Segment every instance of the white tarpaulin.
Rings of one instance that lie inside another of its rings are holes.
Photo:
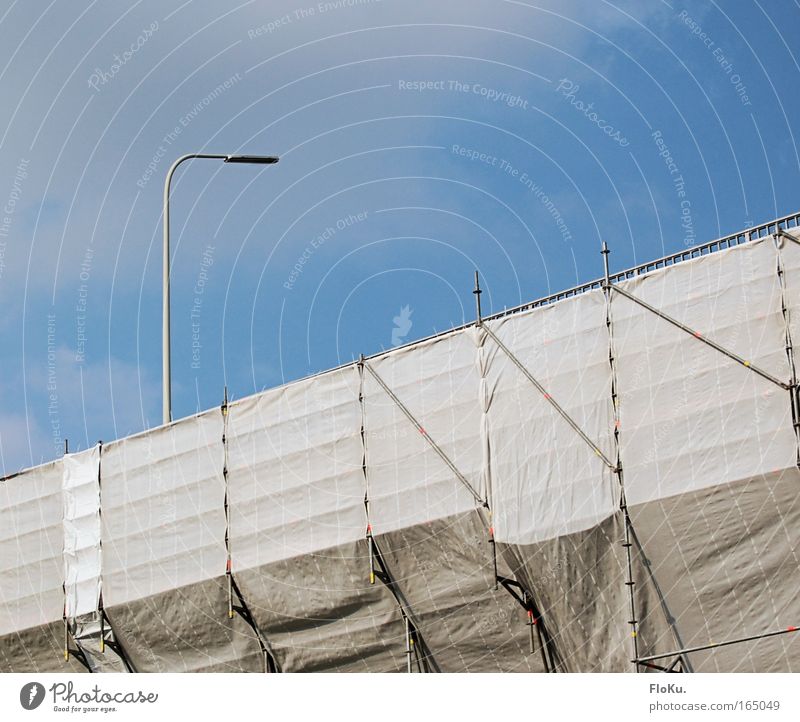
[[[312,379],[298,382],[237,401],[229,406],[228,432],[228,479],[230,499],[232,569],[241,570],[352,542],[365,537],[364,481],[362,465],[361,414],[358,398],[358,374],[355,367],[347,367]]]
[[[224,574],[227,560],[225,542],[223,418],[219,408],[160,428],[104,445],[102,459],[103,595],[106,608]]]
[[[480,378],[475,329],[468,329],[438,337],[414,346],[400,349],[366,362],[407,409],[425,433],[414,425],[368,370],[364,370],[363,385],[370,521],[376,535],[465,512],[480,506],[475,497],[426,440],[425,434],[433,440],[480,497],[484,497],[484,452],[481,434]]]
[[[100,461],[100,446],[95,446],[83,452],[65,455],[63,460],[64,562],[64,587],[66,602],[66,616],[70,618],[96,611],[99,603],[101,570],[100,527],[100,488],[99,483]]]
[[[795,349],[794,355],[796,368],[800,354],[800,230],[796,228],[786,232],[793,240],[782,237],[777,238],[780,245],[780,258],[784,273],[784,280],[785,288],[784,297],[788,315],[789,329],[793,345]]]
[[[0,592],[0,635],[22,630],[62,619],[64,607],[63,580],[63,548],[62,461],[57,461],[28,470],[0,483]]]
[[[622,295],[613,293],[612,318],[619,388],[620,444],[628,504],[650,501],[791,467],[795,464],[796,443],[792,425],[789,393]],[[791,379],[785,348],[785,330],[775,248],[771,238],[692,260],[618,284],[622,288],[786,383]]]
[[[487,361],[488,427],[494,524],[497,541],[519,544],[530,544],[587,529],[614,514],[619,509],[619,487],[617,479],[592,448],[571,427],[490,337],[484,341]],[[613,443],[614,421],[611,394],[611,375],[605,301],[602,292],[593,291],[572,299],[486,323],[490,329],[611,462],[614,458]]]

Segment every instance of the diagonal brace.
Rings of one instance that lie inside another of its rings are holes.
[[[264,660],[265,672],[275,672],[279,671],[279,667],[270,646],[255,620],[231,572],[228,576],[230,584],[239,601],[240,605],[232,605],[232,610],[239,614],[249,626],[256,636]]]
[[[800,239],[788,233],[783,229],[779,227],[775,235],[779,238],[783,238],[788,240],[796,244],[800,245]]]
[[[555,400],[518,359],[486,324],[481,324],[481,326],[499,347],[508,357],[527,379],[543,396],[549,403],[569,425],[597,455],[610,470],[617,472],[617,467],[586,434],[580,427]]]
[[[458,479],[467,489],[478,503],[488,509],[488,503],[478,493],[445,453],[436,443],[403,403],[398,398],[372,367],[366,361],[362,360],[358,362],[367,370],[386,393],[404,414],[410,422],[420,433],[432,448]]]
[[[416,624],[411,618],[410,605],[390,572],[377,543],[372,536],[370,531],[370,565],[372,570],[376,561],[379,568],[376,572],[371,571],[371,583],[376,577],[385,585],[396,602],[405,626],[406,651],[408,672],[412,672],[412,656],[416,658],[418,667],[424,672],[439,672],[440,670],[430,650],[424,640]]]
[[[757,641],[763,639],[792,633],[800,631],[800,627],[791,626],[787,628],[750,636],[697,646],[684,648],[675,651],[638,658],[631,661],[640,664],[668,658],[675,656],[681,656],[700,651],[709,650],[731,645]]]
[[[792,389],[791,385],[782,381],[726,348],[707,338],[697,331],[684,324],[616,285],[610,283],[608,288],[618,293],[688,334],[760,376],[785,390]]]

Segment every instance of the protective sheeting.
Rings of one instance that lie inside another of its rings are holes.
[[[796,440],[792,427],[790,393],[618,293],[612,293],[612,322],[619,394],[620,444],[628,504],[642,503],[795,466]],[[620,287],[788,384],[791,376],[785,349],[785,330],[775,247],[771,238],[698,258],[621,283]]]
[[[492,546],[488,540],[488,521],[481,510],[470,512],[384,534],[375,538],[376,545],[391,577],[424,644],[424,654],[431,669],[443,672],[517,672],[544,671],[538,639],[532,652],[530,646],[531,631],[526,611],[502,585],[495,586]],[[498,561],[498,572],[501,577],[513,578],[501,557]]]
[[[800,526],[800,473],[796,468],[695,491],[631,507],[633,524],[678,632],[678,639],[666,651],[730,640],[798,626],[800,607],[796,581],[800,558],[797,530]],[[739,672],[800,671],[800,645],[793,634],[691,654],[689,660],[694,671],[735,671]]]
[[[227,563],[224,470],[223,415],[218,409],[103,447],[102,471],[103,529],[103,600],[115,637],[136,671],[263,671],[263,658],[256,637],[239,614],[229,620],[227,586],[224,575]]]
[[[95,446],[83,452],[65,455],[63,461],[63,486],[64,572],[65,614],[70,618],[98,611],[100,594],[101,558],[100,489],[99,483],[100,463],[100,446]]]
[[[473,329],[467,329],[388,353],[367,363],[417,422],[413,423],[367,368],[363,373],[363,389],[369,519],[374,534],[382,534],[472,510],[485,498],[485,455],[481,432],[482,416],[479,398],[481,383],[477,352],[480,335]],[[426,439],[427,434],[465,479],[459,478]]]
[[[621,511],[590,529],[531,545],[497,545],[508,566],[524,586],[531,591],[553,644],[560,671],[579,672],[609,672],[632,671],[634,651],[626,567],[627,559],[624,547],[624,520]],[[637,592],[636,617],[642,622],[637,638],[640,655],[671,650],[658,645],[658,639],[667,633],[666,620],[658,604],[655,591],[636,557],[632,560]]]
[[[781,266],[783,271],[784,291],[784,300],[790,337],[793,345],[800,344],[800,230],[794,229],[785,232],[789,239],[782,235],[777,238]],[[795,369],[797,366],[797,351],[795,351]]]
[[[405,626],[397,603],[387,587],[378,581],[373,586],[369,582],[369,554],[367,541],[363,540],[234,573],[235,580],[262,635],[267,640],[282,672],[337,671],[388,672],[405,670]]]
[[[79,660],[79,651],[70,635],[67,640],[69,655],[67,660],[64,654],[64,625],[62,620],[16,632],[0,637],[0,673],[12,672],[17,673],[82,673],[90,671]]]
[[[114,637],[113,632],[107,622],[101,620],[100,614],[91,614],[77,620],[71,625],[72,631],[72,639],[82,655],[86,666],[92,673],[126,673],[130,671],[124,659],[119,653],[119,648]]]
[[[364,501],[363,451],[361,439],[361,411],[358,399],[358,372],[351,367],[249,397],[230,405],[227,428],[231,555],[234,572],[363,539],[366,528]]]
[[[62,550],[64,542],[62,490],[63,462],[58,461],[25,471],[0,483],[0,607],[0,636],[63,619],[64,609],[64,564]]]
[[[495,590],[490,534],[497,540],[498,574],[520,584],[539,612],[553,666],[566,671],[631,671],[633,658],[795,627],[800,616],[796,593],[800,474],[787,384],[793,377],[785,343],[800,336],[800,244],[767,238],[620,282],[609,307],[601,290],[450,333],[242,401],[103,447],[98,488],[96,449],[0,482],[0,669],[26,671],[74,670],[81,653],[95,671],[127,668],[120,655],[99,652],[98,591],[120,653],[136,671],[265,671],[265,646],[281,671],[402,671],[407,666],[405,617],[418,638],[415,655],[434,671],[542,670],[539,651],[532,655],[524,610],[502,586]],[[688,664],[697,671],[800,670],[800,638],[785,635],[689,655]],[[627,528],[620,483],[604,459],[615,463],[617,431],[630,524]],[[622,289],[691,328],[690,334],[622,294]],[[695,332],[743,358],[746,366],[701,342]],[[374,538],[378,578],[370,585],[369,532]],[[70,659],[63,657],[65,600],[70,619]],[[615,423],[611,379],[618,395],[620,424]],[[234,593],[228,596],[229,551]],[[777,385],[753,369],[778,377]]]
[[[103,599],[107,608],[225,574],[227,556],[225,545],[225,511],[223,418],[219,408],[145,433],[105,445],[102,454]]]
[[[619,509],[619,484],[614,474],[585,440],[581,438],[490,336],[485,342],[487,409],[493,519],[497,541],[518,544],[532,544],[594,527]],[[613,433],[614,425],[605,298],[600,291],[486,323],[489,328],[610,461],[614,461]]]
[[[228,617],[227,579],[223,575],[212,579],[163,592],[106,609],[115,637],[136,672],[264,672],[264,661],[260,646],[254,632],[239,614]]]

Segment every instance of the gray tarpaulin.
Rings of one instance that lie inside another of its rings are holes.
[[[795,626],[800,615],[796,581],[800,554],[796,537],[800,522],[800,473],[794,469],[708,488],[632,507],[633,524],[640,537],[651,568],[665,597],[681,643],[664,651],[734,639]],[[800,671],[800,640],[791,634],[745,644],[723,647],[711,652],[693,653],[689,658],[694,672],[735,671],[743,672]]]
[[[397,404],[369,373],[365,373],[363,386],[368,490],[370,520],[378,549],[425,644],[433,668],[443,671],[526,671],[543,669],[539,653],[530,654],[526,612],[502,586],[495,587],[488,515],[476,509],[480,504]],[[369,364],[419,425],[481,498],[486,497],[486,465],[485,420],[481,401],[483,369],[477,352],[483,336],[476,328],[445,335],[419,345],[391,352]],[[499,574],[511,577],[501,559]]]
[[[376,542],[387,567],[398,587],[425,645],[433,669],[444,672],[544,671],[538,639],[531,653],[527,612],[501,584],[495,588],[491,546],[488,541],[486,518],[477,510],[377,536]],[[501,557],[498,561],[498,574],[512,579],[510,570]]]
[[[533,595],[552,639],[562,669],[608,671],[630,669],[629,614],[618,479],[593,449],[578,434],[490,337],[485,343],[487,354],[488,427],[492,494],[497,539],[507,563]],[[613,459],[613,414],[605,297],[599,290],[571,300],[489,323],[490,329],[607,458]]]
[[[205,581],[110,607],[107,612],[116,636],[137,672],[263,672],[264,664],[258,641],[254,633],[238,614],[228,619],[227,606],[227,586],[225,576]]]
[[[228,433],[228,481],[230,490],[232,571],[243,597],[283,671],[310,671],[336,668],[363,671],[390,671],[404,668],[404,628],[396,601],[383,585],[369,585],[369,557],[366,540],[365,490],[358,372],[351,367],[245,399],[230,406]]]
[[[68,643],[70,654],[66,661],[64,654],[64,623],[59,621],[7,634],[0,638],[0,672],[37,672],[44,673],[57,672],[80,673],[89,671],[79,661],[76,655],[77,650],[74,640],[70,637]]]
[[[791,579],[799,569],[792,529],[796,529],[800,488],[795,466],[796,440],[792,427],[790,393],[627,299],[615,294],[612,312],[620,394],[621,440],[626,486],[634,528],[680,638],[674,649],[717,642],[783,629],[796,623],[800,609]],[[785,349],[786,326],[782,312],[776,249],[770,238],[671,267],[621,284],[628,291],[785,382],[792,378]],[[757,671],[798,669],[798,647],[791,637],[780,637],[689,656],[695,671]],[[794,274],[787,273],[789,287]]]
[[[384,584],[369,585],[369,558],[366,540],[356,542],[233,573],[261,633],[266,637],[281,670],[287,672],[334,671],[387,672],[405,670],[405,631],[397,603]]]

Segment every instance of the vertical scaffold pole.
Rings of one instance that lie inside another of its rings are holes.
[[[492,552],[494,583],[493,586],[494,590],[498,590],[498,579],[499,581],[496,547],[491,509],[489,512],[489,537],[488,539]],[[476,326],[480,327],[482,324],[481,298],[482,291],[479,284],[479,272],[476,270],[474,274],[474,287],[473,292],[476,302]]]
[[[491,509],[488,513],[489,517],[489,542],[491,546],[493,566],[494,582],[494,589],[497,590],[499,580],[497,559],[496,544]]]
[[[602,243],[601,253],[603,257],[604,269],[604,286],[607,290],[610,286],[609,257],[610,251],[605,240]]]
[[[786,278],[781,251],[783,239],[787,239],[791,242],[797,242],[793,237],[786,233],[778,225],[777,230],[773,237],[775,243],[777,259],[777,270],[781,291],[781,308],[785,329],[785,339],[786,353],[791,374],[790,383],[790,405],[797,444],[796,459],[796,465],[800,468],[800,404],[797,374],[793,347],[794,341],[791,335],[789,319],[789,312],[786,301]]]
[[[101,654],[105,654],[105,621],[104,604],[102,584],[103,554],[102,533],[99,541],[100,573],[100,589],[98,599],[98,610],[100,618],[100,632],[99,649]],[[97,443],[99,457],[98,462],[98,514],[100,527],[102,530],[103,518],[103,491],[102,487],[103,481],[103,442],[101,438]]]
[[[630,619],[627,624],[630,626],[634,659],[638,659],[638,623],[636,612],[633,573],[631,531],[631,522],[627,506],[620,454],[619,435],[620,420],[619,413],[619,402],[617,390],[616,368],[613,347],[611,312],[611,287],[609,267],[609,256],[610,252],[607,243],[603,240],[601,251],[603,257],[604,273],[604,280],[603,287],[606,300],[606,322],[609,341],[609,362],[611,370],[612,386],[612,403],[614,418],[614,439],[616,459],[616,473],[620,489],[620,508],[623,513],[624,531],[624,538],[622,543],[626,556],[626,578],[625,585],[628,590]],[[634,662],[634,670],[639,673],[639,665]]]
[[[482,291],[479,285],[479,274],[476,269],[474,276],[474,284],[475,282],[473,293],[475,295],[476,305],[476,325],[480,326],[482,324],[481,303],[481,295]]]
[[[64,661],[69,661],[68,630],[67,606],[66,589],[66,579],[62,586],[64,594],[64,609],[63,613],[64,631]],[[67,437],[64,440],[64,455],[69,454],[69,443]]]
[[[374,542],[370,518],[369,499],[367,475],[366,444],[366,424],[364,402],[363,384],[364,372],[364,355],[360,353],[357,365],[359,376],[359,401],[361,417],[361,426],[360,431],[362,446],[362,473],[365,491],[364,502],[366,519],[367,523],[366,528],[366,535],[368,546],[369,568],[369,584],[374,586],[376,577],[375,570],[375,555]]]
[[[221,408],[221,412],[223,417],[223,469],[225,528],[226,566],[226,577],[228,597],[228,618],[232,619],[234,615],[233,598],[232,560],[230,546],[230,512],[228,478],[228,446],[227,442],[228,424],[228,396],[227,385],[224,385],[223,400]]]
[[[405,623],[406,645],[407,667],[407,672],[412,674],[412,643],[410,626],[410,622],[408,616],[404,616]]]
[[[369,555],[369,579],[370,585],[375,585],[375,566],[374,543],[371,527],[371,524],[367,524],[368,551]]]

